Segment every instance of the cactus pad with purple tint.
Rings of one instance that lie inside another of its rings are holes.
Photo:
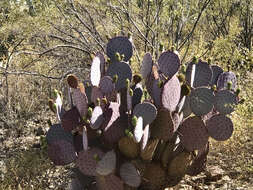
[[[90,121],[91,123],[91,128],[93,129],[97,129],[101,126],[104,121],[103,111],[101,107],[100,106],[96,106],[93,111],[92,114]]]
[[[131,163],[129,162],[125,162],[127,163],[122,164],[120,168],[120,176],[123,181],[128,185],[132,187],[135,187],[136,188],[140,186],[141,182],[141,177],[138,171],[135,166]]]
[[[176,107],[179,102],[180,98],[181,88],[180,83],[177,77],[175,76],[172,77],[172,78],[165,83],[162,89],[161,98],[162,106],[168,110],[171,111],[175,111]]]
[[[188,151],[198,150],[204,147],[206,144],[208,140],[209,134],[208,136],[207,130],[204,123],[199,117],[195,116],[194,117],[190,117],[185,120],[180,126],[178,130],[179,134],[179,137],[182,144]]]
[[[73,108],[65,112],[62,118],[62,125],[63,129],[69,132],[70,132],[74,129],[80,125],[81,117],[80,119],[79,113],[76,107],[73,107]]]
[[[103,139],[104,139],[106,143],[112,144],[117,143],[120,139],[122,137],[125,135],[125,130],[128,124],[127,118],[121,117],[120,118],[119,105],[120,104],[111,102],[109,106],[109,107],[104,114],[105,120],[104,124],[103,125]]]
[[[142,65],[141,66],[141,70],[140,72],[143,78],[147,78],[150,73],[151,73],[153,64],[152,57],[150,53],[146,53],[143,57]]]
[[[200,116],[204,115],[208,113],[213,109],[214,101],[214,97],[213,92],[211,89],[203,87],[199,87],[191,91],[190,98],[190,106],[192,111],[196,116]]]
[[[217,92],[216,92],[214,100],[214,108],[221,114],[229,114],[233,112],[237,103],[237,97],[232,91],[228,90],[222,90]]]
[[[189,96],[186,96],[186,97],[182,110],[184,119],[185,118],[186,118],[191,115],[192,111],[190,105],[190,100]]]
[[[105,176],[110,174],[113,173],[116,167],[116,155],[114,151],[114,150],[107,152],[101,159],[98,163],[96,168],[96,172],[100,175],[101,175]]]
[[[217,82],[219,77],[222,72],[223,74],[223,69],[217,65],[211,65],[211,68],[213,73],[211,82],[211,86],[216,85],[217,85]]]
[[[101,89],[95,86],[92,87],[91,96],[91,103],[92,101],[95,105],[99,105],[98,104],[97,100],[99,99],[100,100],[103,98],[103,94],[101,90],[99,90]]]
[[[161,54],[158,60],[158,63],[160,71],[169,79],[173,77],[179,70],[180,65],[180,61],[179,56],[171,51],[166,51]]]
[[[135,115],[138,119],[138,117],[142,117],[143,119],[143,126],[145,126],[152,123],[155,119],[157,114],[157,110],[155,106],[152,103],[146,102],[138,104],[137,104],[134,109],[133,111],[133,115]]]
[[[124,56],[124,60],[122,61],[127,61],[132,57],[133,53],[133,49],[132,44],[127,37],[122,36],[118,36],[118,37],[111,38],[107,44],[106,51],[107,56],[109,57],[112,62],[115,62],[116,60],[115,54],[118,53],[121,55],[123,54]]]
[[[96,169],[98,161],[99,160],[103,157],[104,154],[100,149],[96,148],[92,148],[86,151],[81,151],[78,156],[78,159],[76,160],[76,164],[78,168],[84,175],[95,176],[96,176]]]
[[[117,83],[116,81],[115,86],[116,90],[119,90],[126,87],[126,79],[129,79],[130,82],[132,79],[132,71],[129,65],[125,62],[115,62],[110,64],[107,71],[107,75],[108,75],[112,78],[116,75],[118,76]]]
[[[100,82],[99,87],[101,90],[103,94],[107,94],[112,93],[115,89],[115,84],[113,82],[112,78],[109,76],[105,76],[101,78]]]
[[[209,86],[212,79],[212,70],[210,66],[209,66],[207,62],[205,62],[199,61],[196,65],[195,76],[193,84],[193,87]],[[186,80],[190,85],[191,75],[192,67],[193,63],[189,63],[189,64],[186,71]]]
[[[72,94],[73,104],[75,105],[79,112],[81,117],[83,117],[87,114],[88,108],[88,99],[86,95],[84,87],[79,87],[81,88],[73,89]]]
[[[72,143],[67,142],[69,141],[61,140],[56,140],[58,141],[53,141],[48,147],[48,155],[51,161],[56,165],[65,165],[69,164],[74,161],[77,157],[76,154],[75,149]]]
[[[224,115],[218,114],[219,115],[215,115],[206,121],[206,125],[208,132],[209,135],[213,138],[218,141],[223,141],[227,140],[232,136],[233,130],[233,124],[230,118],[229,118]]]
[[[46,135],[46,139],[48,144],[52,144],[55,141],[64,140],[70,142],[72,145],[73,141],[73,137],[71,133],[64,130],[62,126],[60,125],[62,124],[55,124],[51,126],[48,131]]]
[[[231,72],[224,72],[219,75],[217,82],[217,88],[218,90],[227,89],[228,85],[228,82],[231,82],[232,84],[231,89],[234,90],[236,89],[237,85],[237,80],[236,76],[233,72],[229,71]]]

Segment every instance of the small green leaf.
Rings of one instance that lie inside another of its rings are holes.
[[[137,118],[138,117],[134,116],[132,118],[132,125],[135,127],[137,124]]]

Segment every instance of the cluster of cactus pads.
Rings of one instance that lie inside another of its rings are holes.
[[[229,116],[239,102],[236,76],[232,71],[225,72],[218,66],[194,58],[187,66],[181,64],[177,51],[163,51],[157,60],[153,60],[151,53],[146,53],[142,60],[140,74],[134,74],[130,66],[133,49],[132,43],[127,37],[119,36],[109,40],[106,49],[107,58],[101,53],[97,53],[94,58],[91,67],[90,79],[82,83],[75,75],[68,75],[67,80],[69,92],[68,97],[70,108],[65,110],[62,103],[62,95],[58,91],[54,91],[54,99],[49,101],[49,106],[57,115],[59,123],[50,127],[46,137],[48,145],[48,156],[55,165],[65,165],[74,162],[76,167],[74,169],[76,177],[71,184],[71,189],[121,190],[125,189],[158,190],[174,186],[187,174],[193,176],[205,170],[209,148],[209,137],[219,141],[224,141],[230,138],[233,132],[233,124]]]

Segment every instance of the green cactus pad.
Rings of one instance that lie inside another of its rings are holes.
[[[152,98],[154,102],[154,103],[158,109],[161,105],[161,94],[162,88],[160,88],[158,84],[159,84],[159,79],[155,79],[153,74],[151,74],[146,78],[145,83],[146,87],[149,94]]]
[[[152,162],[148,164],[147,165],[144,174],[143,178],[145,179],[145,181],[143,180],[143,182],[142,187],[143,185],[144,189],[151,190],[160,190],[165,188],[166,180],[167,182],[166,177],[167,176],[165,170],[161,167],[159,163],[156,163]]]
[[[161,156],[161,163],[164,168],[167,168],[169,163],[178,155],[184,151],[184,149],[181,143],[179,143],[176,141],[178,137],[176,135],[175,137],[177,138],[170,140],[172,141],[167,142],[166,146]]]
[[[200,87],[193,90],[192,91],[190,95],[190,107],[192,111],[196,116],[200,116],[204,115],[208,113],[212,110],[214,103],[214,98],[213,91],[210,89],[204,87]]]
[[[220,74],[223,73],[223,69],[217,65],[211,65],[212,73],[213,73],[211,82],[211,86],[216,85],[217,85],[217,82]]]
[[[180,83],[177,77],[175,76],[172,77],[172,78],[165,83],[162,90],[161,97],[162,106],[168,110],[172,112],[173,110],[174,112],[178,103],[179,103],[180,97],[181,88]]]
[[[143,126],[145,126],[152,123],[155,119],[157,114],[157,110],[155,106],[152,103],[146,102],[138,104],[134,107],[133,114],[134,115],[138,118],[138,117],[142,117],[143,119]]]
[[[92,114],[90,121],[91,121],[91,126],[89,126],[93,129],[97,129],[103,124],[104,120],[103,111],[101,107],[100,106],[96,106],[93,111]]]
[[[161,54],[158,60],[158,63],[160,71],[169,79],[171,79],[179,70],[180,65],[180,61],[179,56],[171,51],[166,51]]]
[[[196,65],[195,78],[194,76],[193,87],[197,87],[206,86],[210,85],[210,81],[212,80],[212,70],[208,63],[206,62],[199,61]],[[186,81],[190,84],[192,68],[193,63],[189,63],[189,64],[186,71]]]
[[[233,72],[229,71],[231,72],[224,72],[219,75],[217,82],[217,89],[219,90],[223,90],[227,89],[227,86],[230,81],[232,84],[231,89],[234,90],[237,88],[237,80],[236,76]]]
[[[147,143],[146,148],[145,146],[144,150],[141,150],[141,152],[140,156],[142,159],[142,160],[146,161],[150,161],[152,160],[157,146],[159,142],[159,139],[150,139]]]
[[[122,180],[118,177],[113,174],[109,174],[111,175],[103,176],[96,176],[97,188],[99,190],[124,190],[124,185]]]
[[[125,136],[121,138],[118,143],[118,146],[121,153],[128,158],[131,158],[132,159],[137,157],[139,153],[139,145],[135,142],[133,138],[126,136]]]
[[[49,129],[46,135],[46,139],[48,144],[52,144],[55,141],[64,140],[69,142],[73,144],[73,137],[71,133],[64,130],[62,126],[60,125],[62,124],[54,124],[56,125],[52,125]]]
[[[118,52],[121,56],[123,53],[124,57],[124,60],[122,61],[127,61],[131,58],[133,53],[133,49],[132,44],[127,37],[122,36],[118,36],[118,37],[111,38],[107,44],[106,51],[107,56],[109,57],[112,62],[113,62],[117,61],[115,55]]]
[[[170,111],[169,111],[165,109],[160,109],[158,112],[157,116],[154,122],[152,123],[151,128],[151,136],[154,138],[156,138],[164,140],[165,142],[172,138],[172,137],[174,133],[174,124],[172,116]]]
[[[233,124],[230,118],[229,118],[224,115],[218,114],[219,115],[215,115],[206,121],[206,125],[208,132],[209,135],[213,138],[218,141],[223,141],[227,140],[232,136],[233,130]]]
[[[98,163],[96,168],[96,172],[100,175],[101,175],[105,176],[110,174],[113,173],[116,168],[116,155],[114,151],[114,150],[107,152],[101,159]]]
[[[80,116],[82,117],[86,116],[88,109],[88,99],[86,95],[84,87],[83,86],[79,88],[73,89],[72,94],[72,98],[74,106],[78,109]]]
[[[187,174],[191,176],[195,176],[199,174],[206,169],[207,156],[209,152],[209,142],[208,142],[205,147],[204,147],[200,150],[199,150],[197,155],[194,159],[192,163],[188,168],[187,170]]]
[[[182,152],[173,159],[170,163],[168,169],[168,173],[169,177],[174,178],[181,178],[186,174],[187,170],[191,163],[191,154],[188,152]]]
[[[235,94],[232,91],[228,90],[220,90],[222,91],[218,91],[215,95],[214,102],[214,108],[221,114],[229,114],[233,112],[235,107],[237,103],[237,98]]]
[[[176,145],[174,144],[176,143],[171,142],[167,142],[166,146],[165,146],[164,150],[161,155],[161,163],[164,168],[167,168],[168,164],[172,159],[171,156],[172,158],[173,151]]]
[[[51,161],[56,165],[65,165],[69,164],[74,161],[77,157],[76,154],[73,144],[68,142],[69,141],[61,140],[56,140],[58,141],[53,141],[48,147],[48,155]]]
[[[146,125],[144,128],[143,133],[141,145],[141,150],[144,150],[147,144],[149,137],[150,132],[150,128],[149,125]]]
[[[182,144],[188,151],[198,150],[204,147],[206,144],[208,140],[208,136],[207,130],[204,124],[204,123],[199,117],[195,116],[194,117],[190,117],[185,120],[184,121],[180,126],[178,130],[178,131],[180,135],[179,137]]]
[[[136,187],[136,188],[140,186],[141,182],[141,177],[138,171],[135,166],[131,163],[129,162],[125,162],[127,163],[122,164],[120,168],[120,176],[123,181],[123,182],[132,187]]]
[[[103,94],[107,94],[112,93],[115,89],[115,84],[113,82],[112,78],[109,76],[105,76],[101,78],[100,82],[99,87]]]
[[[78,156],[78,159],[76,161],[76,165],[81,172],[85,175],[91,176],[95,176],[97,175],[96,170],[97,165],[98,161],[95,159],[97,158],[101,159],[102,158],[104,154],[100,149],[96,148],[92,148],[86,151],[81,151]]]
[[[117,62],[110,64],[107,71],[107,75],[108,75],[113,78],[114,75],[117,75],[118,77],[118,79],[115,85],[116,90],[119,90],[126,87],[126,79],[129,79],[131,82],[132,76],[132,71],[130,67],[127,63],[123,62]]]
[[[63,116],[62,117],[62,128],[66,131],[70,132],[74,129],[80,125],[80,116],[78,111],[76,107],[73,107],[73,108],[65,112]]]
[[[143,57],[142,65],[141,66],[141,70],[140,72],[142,76],[144,79],[147,78],[150,73],[151,73],[153,64],[152,57],[150,53],[146,53]]]

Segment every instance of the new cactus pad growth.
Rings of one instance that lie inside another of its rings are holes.
[[[134,54],[132,42],[127,37],[119,36],[110,39],[106,47],[106,56],[101,53],[95,55],[92,64],[90,78],[83,83],[74,75],[68,75],[67,80],[69,92],[69,107],[64,107],[62,102],[63,98],[59,91],[55,91],[53,98],[49,100],[49,107],[57,115],[59,123],[51,126],[46,136],[48,147],[48,156],[55,165],[66,165],[73,162],[80,175],[72,181],[71,185],[77,184],[99,190],[126,190],[130,189],[141,190],[158,190],[177,185],[186,174],[193,176],[205,170],[209,148],[209,137],[219,141],[225,141],[233,135],[233,124],[229,116],[236,108],[238,103],[240,90],[237,86],[236,75],[231,71],[225,72],[217,65],[194,58],[188,65],[182,64],[178,55],[173,51],[162,51],[157,60],[149,53],[145,53],[141,61],[141,71],[132,71],[130,60]],[[84,182],[85,178],[90,180]]]

